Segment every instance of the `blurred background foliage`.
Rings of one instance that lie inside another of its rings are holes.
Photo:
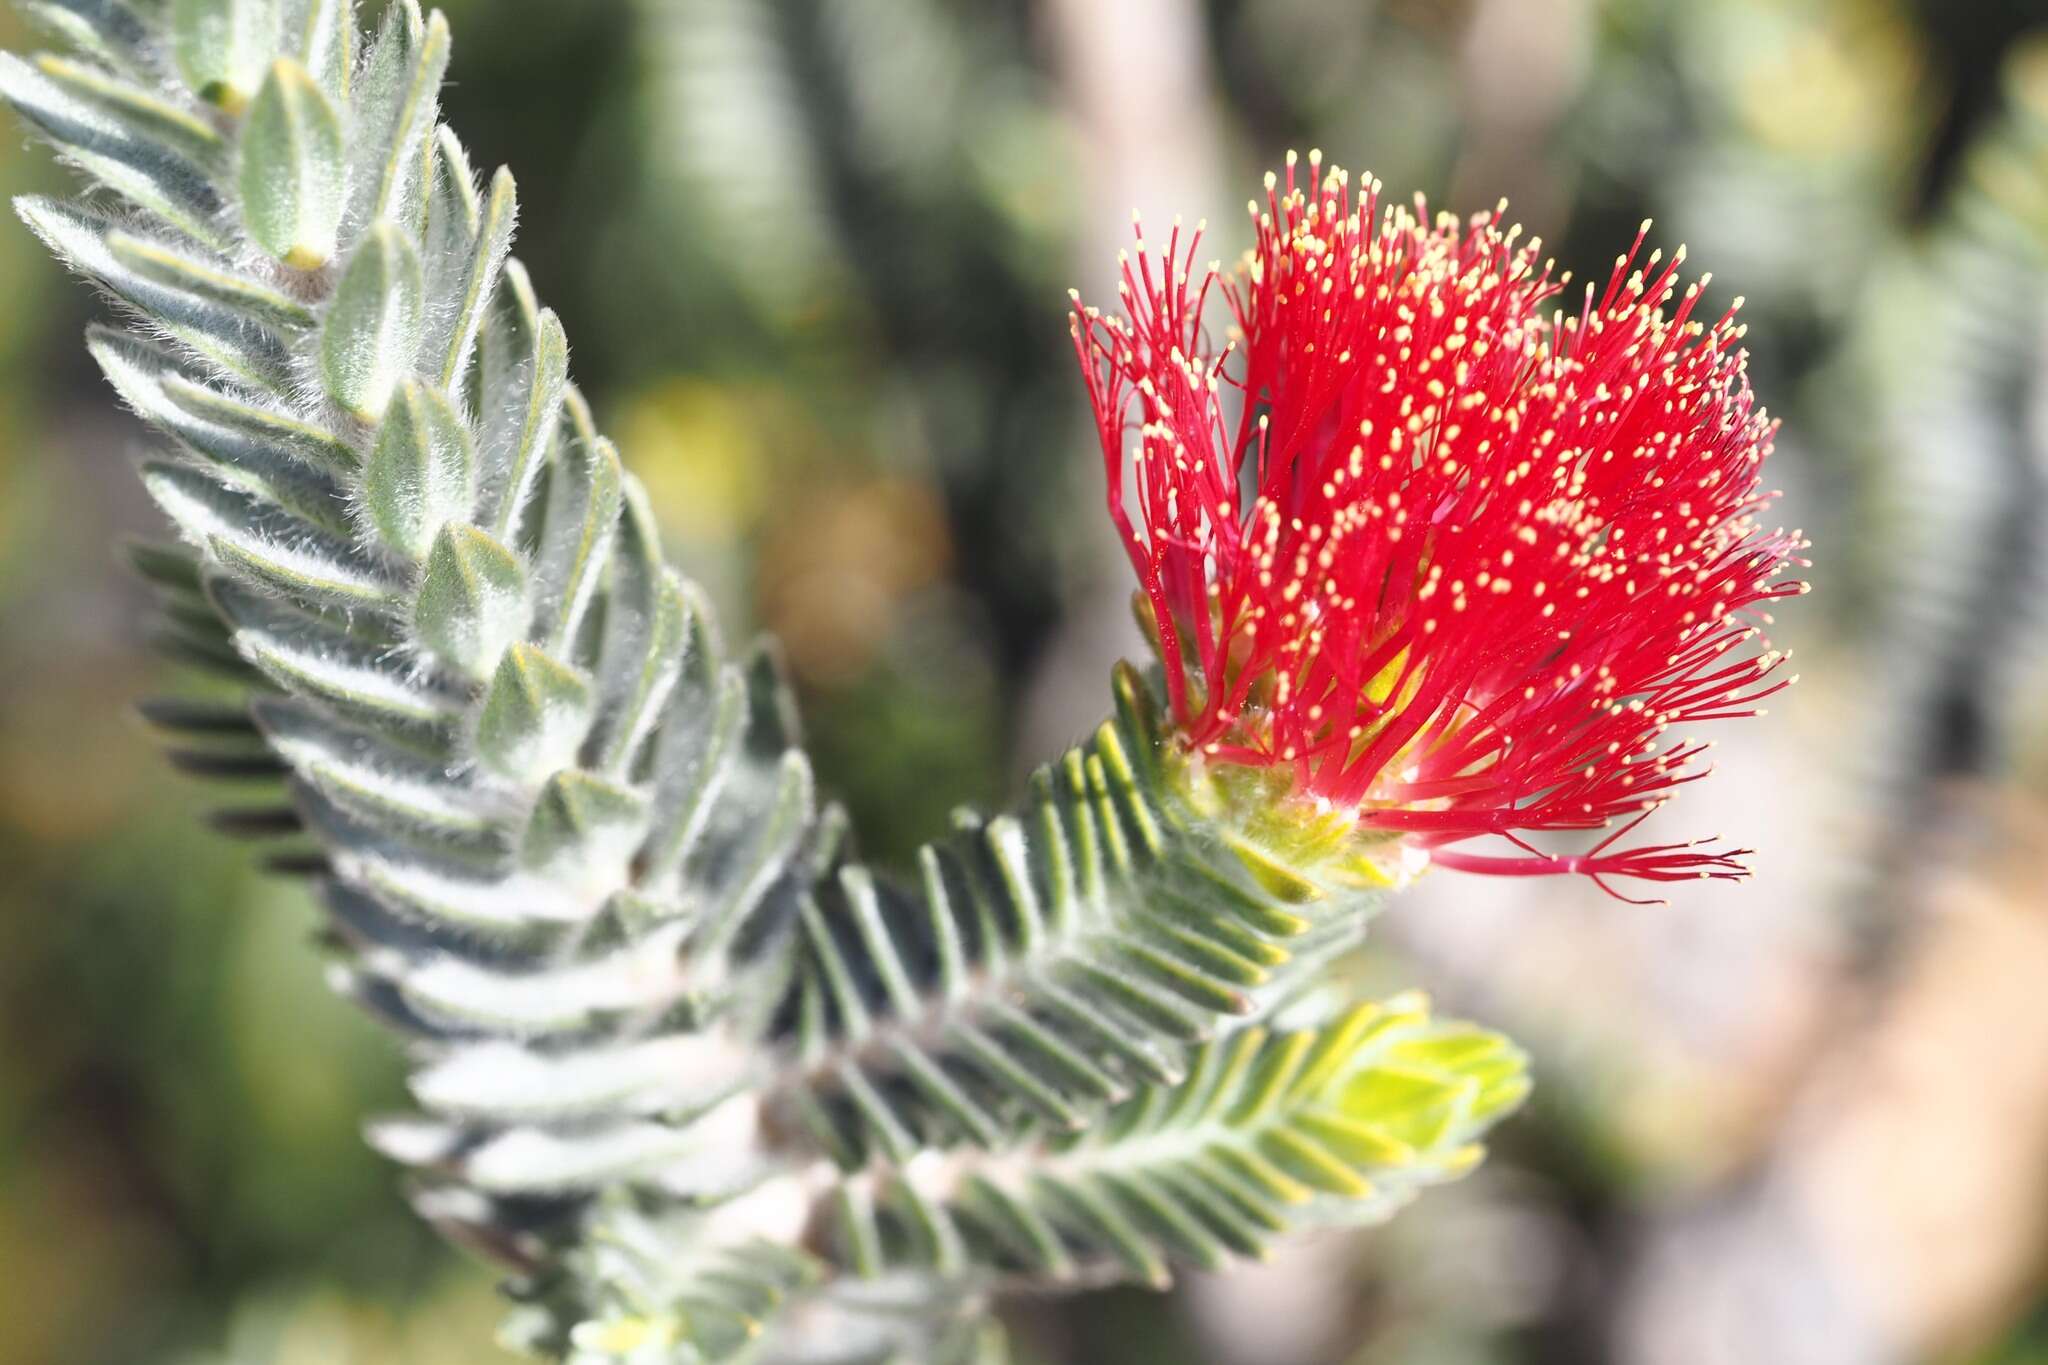
[[[1463,212],[1503,197],[1578,278],[1598,276],[1646,215],[1747,308],[1756,387],[1787,422],[1776,463],[1786,519],[1814,535],[1818,592],[1783,624],[1806,677],[1769,720],[1728,728],[1719,774],[1687,797],[1683,834],[1714,828],[1758,850],[1758,881],[1639,910],[1578,884],[1432,879],[1401,903],[1356,973],[1365,984],[1419,984],[1531,1045],[1541,1092],[1484,1172],[1369,1237],[1313,1241],[1274,1265],[1188,1283],[1165,1300],[1120,1293],[1014,1313],[1025,1361],[1397,1365],[2048,1363],[2048,671],[2042,656],[2048,456],[2048,8],[2033,0],[444,0],[460,38],[447,109],[483,164],[511,161],[525,189],[520,251],[577,345],[577,371],[732,630],[780,632],[802,688],[814,757],[880,860],[899,860],[958,803],[999,801],[1030,763],[1093,722],[1111,657],[1136,648],[1065,335],[1065,286],[1106,299],[1129,213],[1209,215],[1216,256],[1244,246],[1241,197],[1288,147],[1309,147]],[[355,1134],[360,1117],[399,1100],[387,1041],[324,992],[306,898],[195,824],[194,800],[125,716],[166,674],[145,650],[142,603],[109,546],[154,529],[122,456],[138,444],[77,344],[90,304],[19,230],[0,233],[0,1357],[0,1361],[484,1363],[496,1309],[486,1276],[417,1226]],[[57,188],[62,177],[17,134],[0,140],[0,181],[9,193]],[[6,11],[0,44],[31,40]]]

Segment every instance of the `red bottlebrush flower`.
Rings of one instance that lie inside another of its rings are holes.
[[[1677,786],[1696,777],[1702,745],[1669,737],[1674,726],[1745,714],[1779,687],[1780,653],[1756,646],[1765,602],[1805,590],[1779,577],[1804,545],[1797,534],[1761,530],[1761,470],[1776,428],[1749,391],[1734,309],[1710,324],[1692,317],[1705,281],[1679,288],[1677,256],[1640,259],[1644,234],[1574,315],[1552,305],[1566,283],[1497,211],[1464,221],[1381,204],[1377,181],[1352,198],[1347,175],[1309,156],[1310,183],[1297,185],[1295,158],[1252,207],[1258,244],[1230,276],[1193,265],[1201,231],[1124,255],[1120,317],[1077,305],[1072,327],[1106,462],[1109,508],[1148,601],[1176,726],[1191,754],[1291,773],[1293,787],[1460,870],[1514,874],[1566,872],[1660,880],[1741,876],[1740,854],[1683,845],[1612,847]],[[1594,829],[1627,822],[1583,855],[1547,855],[1518,837],[1530,831]],[[1486,855],[1449,847],[1480,835],[1506,836],[1522,854]],[[1228,311],[1231,340],[1218,346],[1204,318],[1213,305]]]

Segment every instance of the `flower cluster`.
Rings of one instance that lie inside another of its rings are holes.
[[[1672,878],[1740,876],[1739,854],[1675,845],[1615,848],[1625,831],[1700,770],[1702,745],[1670,736],[1674,726],[1744,714],[1781,686],[1782,655],[1757,642],[1767,602],[1805,589],[1781,576],[1804,545],[1797,533],[1763,531],[1761,473],[1776,427],[1751,396],[1734,308],[1710,324],[1693,317],[1705,280],[1680,286],[1682,254],[1642,258],[1643,235],[1574,314],[1556,305],[1566,283],[1497,211],[1466,220],[1381,204],[1377,181],[1359,188],[1312,152],[1301,184],[1294,157],[1251,207],[1258,243],[1231,274],[1194,266],[1201,230],[1124,255],[1120,316],[1077,305],[1072,327],[1106,462],[1109,510],[1141,583],[1178,728],[1192,754],[1289,773],[1294,788],[1465,871]],[[1597,829],[1623,824],[1583,855],[1545,854],[1519,836],[1530,831]],[[1480,835],[1506,836],[1521,851],[1497,857],[1448,847]],[[1227,309],[1228,340],[1218,346],[1204,316]]]

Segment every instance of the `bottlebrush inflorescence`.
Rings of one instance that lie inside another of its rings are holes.
[[[1465,220],[1380,203],[1380,184],[1367,179],[1354,200],[1347,175],[1311,152],[1303,182],[1294,158],[1251,207],[1258,241],[1234,272],[1194,266],[1201,230],[1124,254],[1120,316],[1076,304],[1072,327],[1106,462],[1109,510],[1140,580],[1178,728],[1190,754],[1282,773],[1296,789],[1448,867],[1491,873],[1573,872],[1654,880],[1741,876],[1740,854],[1691,844],[1614,847],[1642,816],[1695,776],[1703,744],[1674,737],[1673,726],[1740,715],[1785,684],[1782,654],[1759,645],[1767,602],[1805,590],[1781,576],[1804,545],[1798,534],[1761,529],[1762,470],[1776,427],[1750,393],[1734,306],[1710,324],[1693,317],[1706,279],[1680,287],[1682,253],[1642,257],[1643,233],[1575,314],[1553,306],[1567,283],[1497,210]],[[1597,829],[1620,824],[1588,853],[1557,856],[1521,840],[1521,831]],[[1498,857],[1448,847],[1479,835],[1505,835],[1522,852]],[[1212,336],[1212,295],[1229,317],[1227,340]]]

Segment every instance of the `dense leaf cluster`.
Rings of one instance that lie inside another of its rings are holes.
[[[226,686],[146,708],[181,767],[240,785],[217,824],[274,842],[274,862],[315,876],[328,908],[335,982],[408,1038],[419,1113],[374,1124],[373,1141],[411,1168],[422,1214],[514,1270],[515,1337],[538,1350],[585,1361],[884,1356],[971,1358],[997,1348],[975,1315],[987,1293],[1017,1280],[1165,1279],[1173,1262],[1218,1266],[1302,1222],[1367,1219],[1475,1160],[1474,1138],[1527,1088],[1512,1047],[1404,1001],[1276,1030],[1265,1022],[1361,932],[1381,890],[1341,842],[1280,838],[1267,813],[1215,798],[1162,740],[1149,684],[1125,669],[1112,721],[1039,775],[1014,812],[961,825],[924,851],[915,883],[896,886],[856,862],[839,812],[820,804],[771,652],[729,653],[703,600],[663,559],[647,499],[570,380],[565,334],[509,251],[518,197],[504,169],[482,186],[435,104],[450,52],[446,22],[402,0],[365,41],[350,0],[40,0],[27,6],[78,55],[0,58],[0,91],[88,180],[83,201],[23,200],[21,215],[62,260],[108,295],[123,325],[94,328],[87,344],[122,399],[168,441],[141,475],[181,538],[134,555],[161,595],[164,645]]]

